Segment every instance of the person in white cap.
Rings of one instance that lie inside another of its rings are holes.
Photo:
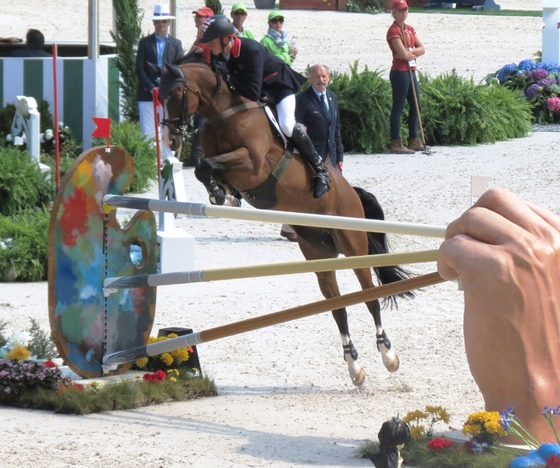
[[[136,60],[136,72],[139,81],[136,99],[138,103],[140,124],[142,133],[150,137],[155,137],[155,129],[152,94],[152,90],[159,86],[157,74],[149,68],[149,63],[162,66],[166,63],[178,64],[183,56],[183,50],[181,41],[171,36],[168,32],[171,20],[176,18],[170,14],[169,5],[155,5],[153,14],[150,18],[153,22],[155,32],[141,39],[138,45]],[[168,157],[173,156],[173,152],[164,145],[162,145],[163,154]]]

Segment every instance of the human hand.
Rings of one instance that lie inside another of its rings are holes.
[[[441,246],[438,261],[438,272],[447,280],[457,279],[461,281],[465,297],[464,328],[465,347],[470,370],[484,397],[487,410],[499,411],[513,405],[516,414],[534,436],[543,440],[552,438],[551,428],[541,414],[544,406],[560,400],[560,354],[557,347],[560,342],[560,218],[547,210],[523,201],[507,190],[495,188],[483,194],[473,207],[448,226],[445,240]]]
[[[20,38],[16,37],[2,37],[1,39],[0,37],[0,42],[9,43],[19,43],[24,41]]]
[[[338,167],[341,173],[342,171],[343,173],[343,163],[342,161],[338,161]]]

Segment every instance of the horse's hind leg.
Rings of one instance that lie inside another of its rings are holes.
[[[391,347],[391,343],[382,325],[380,309],[380,304],[378,300],[374,300],[366,303],[368,309],[373,317],[375,323],[376,329],[377,348],[381,354],[383,363],[389,372],[396,372],[399,367],[399,358],[394,352]],[[372,287],[371,273],[371,269],[359,269],[354,270],[361,284],[362,288]]]
[[[343,359],[347,362],[349,374],[354,385],[361,386],[365,380],[365,372],[362,367],[357,361],[358,357],[358,353],[354,346],[350,337],[347,316],[347,310],[344,308],[331,311],[335,320],[342,340],[343,350]],[[325,298],[336,297],[340,295],[335,272],[323,272],[317,274],[318,279],[321,290]]]

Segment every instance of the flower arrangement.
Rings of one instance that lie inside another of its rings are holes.
[[[142,358],[137,360],[134,365],[134,369],[145,370],[155,372],[159,370],[167,371],[179,367],[188,361],[189,357],[189,353],[193,351],[191,347],[187,348],[182,348],[166,353],[146,358]],[[154,343],[177,337],[177,335],[173,333],[168,335],[159,337],[149,337],[148,344]]]
[[[431,406],[427,405],[425,410],[416,410],[407,413],[403,420],[405,423],[409,424],[411,432],[411,439],[416,440],[426,437],[432,437],[434,430],[434,425],[440,421],[446,424],[449,424],[449,415],[446,409],[440,406]]]
[[[40,388],[54,390],[58,389],[60,385],[66,385],[71,383],[70,378],[63,376],[59,369],[53,365],[52,361],[44,363],[13,359],[0,359],[0,394],[18,394],[25,390]]]
[[[521,61],[517,64],[513,63],[505,65],[496,72],[488,75],[486,78],[487,83],[497,82],[512,89],[520,90],[532,106],[535,119],[538,123],[549,122],[560,122],[560,66],[552,63],[538,62],[529,59]]]
[[[474,442],[481,444],[493,445],[499,438],[506,435],[507,433],[500,423],[501,417],[499,412],[493,412],[483,411],[470,414],[462,429],[463,434],[469,435]]]
[[[453,446],[453,442],[448,439],[436,438],[432,438],[427,445],[428,448],[436,452],[440,452]]]
[[[528,430],[515,414],[513,407],[509,407],[506,411],[501,412],[501,419],[500,424],[508,434],[516,436],[532,449],[527,455],[515,459],[510,466],[512,468],[523,468],[540,466],[548,468],[556,468],[560,467],[560,440],[553,420],[554,416],[560,417],[560,405],[555,409],[545,405],[543,415],[552,429],[557,442],[556,444],[548,443],[541,444]]]

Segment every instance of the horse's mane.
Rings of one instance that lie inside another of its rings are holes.
[[[204,60],[203,58],[203,54],[201,50],[193,50],[188,53],[182,57],[179,63],[180,65],[190,63],[198,63],[203,64],[209,66]]]

